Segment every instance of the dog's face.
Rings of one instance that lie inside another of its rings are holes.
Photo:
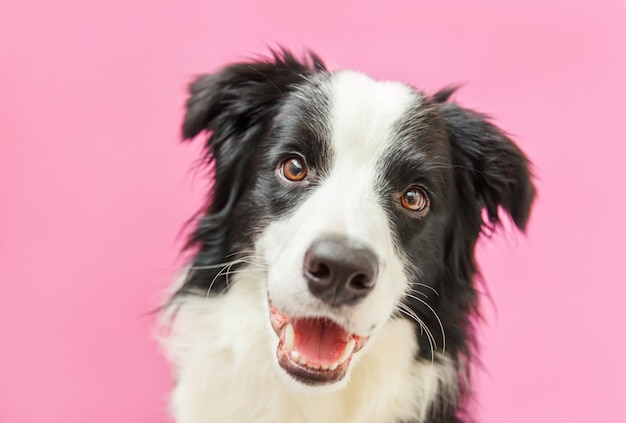
[[[263,193],[266,212],[256,247],[267,267],[267,282],[275,329],[281,340],[278,355],[281,365],[291,374],[306,382],[330,383],[342,379],[348,368],[353,353],[365,345],[368,339],[395,311],[404,295],[416,288],[410,281],[419,281],[420,270],[441,259],[450,200],[447,195],[452,185],[450,154],[443,127],[425,98],[403,84],[376,81],[353,71],[320,76],[319,81],[296,89],[285,101],[267,137],[267,146],[259,160],[259,178],[252,192]],[[294,330],[297,335],[293,343],[291,339]]]
[[[285,373],[303,385],[330,385],[346,379],[353,361],[390,318],[408,318],[415,322],[421,359],[434,359],[434,352],[447,353],[455,362],[470,351],[470,315],[475,307],[473,247],[484,224],[480,211],[487,209],[488,225],[498,223],[498,207],[504,208],[523,229],[534,193],[525,158],[510,140],[478,114],[445,102],[449,92],[430,98],[401,83],[376,81],[362,74],[348,71],[329,73],[315,57],[311,65],[300,63],[287,54],[268,63],[260,62],[232,66],[217,74],[199,78],[192,86],[184,129],[185,138],[192,138],[203,130],[209,131],[208,152],[215,161],[215,183],[212,201],[191,241],[200,247],[185,287],[219,295],[227,290],[229,281],[209,266],[234,260],[236,265],[251,260],[261,267],[268,308],[268,333],[276,348],[276,361]]]

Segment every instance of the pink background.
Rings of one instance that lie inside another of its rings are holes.
[[[482,330],[484,371],[477,372],[477,414],[483,422],[625,422],[626,340],[625,203],[626,109],[626,4],[620,1],[390,1],[368,5],[363,1],[213,1],[113,0],[97,2],[74,0],[45,1],[4,1],[0,8],[0,422],[165,422],[168,370],[150,336],[151,310],[158,304],[176,266],[182,224],[198,206],[206,181],[192,170],[200,144],[180,145],[178,139],[185,85],[194,73],[210,71],[225,63],[265,51],[278,42],[299,51],[310,46],[334,66],[357,68],[381,78],[406,80],[430,92],[449,83],[466,83],[457,100],[493,115],[515,138],[535,162],[539,195],[528,236],[502,235],[480,248],[480,260],[496,306],[484,300],[487,322]]]

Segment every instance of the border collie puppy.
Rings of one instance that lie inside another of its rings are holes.
[[[188,243],[193,255],[165,309],[167,332],[161,341],[176,371],[171,411],[177,423],[237,422],[253,423],[327,423],[458,422],[468,418],[465,405],[470,392],[468,367],[475,348],[473,322],[478,313],[474,251],[480,233],[493,231],[506,213],[520,230],[525,229],[534,195],[528,160],[516,145],[484,116],[448,101],[452,88],[428,96],[403,83],[379,81],[354,71],[329,71],[314,53],[300,61],[287,51],[276,51],[269,59],[231,65],[217,73],[201,76],[190,85],[183,130],[185,140],[204,133],[206,140],[206,162],[213,165],[214,184]]]

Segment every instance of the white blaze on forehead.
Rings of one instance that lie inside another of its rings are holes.
[[[330,109],[328,121],[332,161],[329,171],[322,182],[318,196],[323,197],[325,212],[328,221],[336,224],[335,228],[346,235],[355,236],[370,245],[378,243],[382,239],[387,239],[391,244],[390,229],[386,215],[381,207],[377,192],[380,182],[381,169],[377,169],[383,157],[387,154],[393,146],[397,131],[396,126],[410,108],[419,103],[420,97],[409,87],[399,82],[379,82],[366,75],[350,71],[345,71],[333,75],[329,82]]]
[[[331,80],[331,109],[330,113],[331,139],[331,144],[336,160],[351,159],[364,164],[371,169],[375,169],[375,162],[390,148],[394,132],[394,126],[406,113],[412,105],[418,103],[420,98],[410,87],[398,82],[377,81],[363,74],[350,71],[346,71],[334,74]]]

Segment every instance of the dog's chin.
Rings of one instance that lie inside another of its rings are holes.
[[[369,338],[352,333],[334,321],[325,317],[295,317],[287,316],[269,301],[270,317],[271,325],[278,339],[276,355],[279,366],[294,380],[301,385],[312,387],[333,387],[342,383],[348,374],[353,355],[363,348]]]

